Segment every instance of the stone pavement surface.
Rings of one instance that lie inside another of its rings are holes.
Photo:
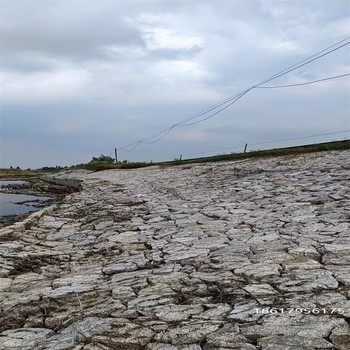
[[[104,349],[189,350],[229,349],[240,350],[275,350],[350,349],[349,321],[350,317],[350,151],[336,151],[284,157],[172,167],[106,171],[86,175],[82,191],[68,196],[63,202],[31,215],[28,220],[0,230],[0,349],[13,350],[51,349],[98,350]]]

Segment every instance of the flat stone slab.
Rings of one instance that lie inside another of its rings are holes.
[[[81,191],[67,196],[63,201],[28,218],[24,221],[0,230],[0,350],[106,350],[111,349],[142,350],[291,350],[350,349],[350,222],[350,170],[347,166],[350,150],[308,154],[169,167],[153,167],[129,170],[112,170],[100,172],[66,172],[54,175],[55,180],[79,184]]]

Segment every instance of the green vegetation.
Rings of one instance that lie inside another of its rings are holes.
[[[93,157],[89,164],[110,164],[114,163],[115,159],[111,157],[101,154],[99,157]]]
[[[89,170],[99,171],[113,169],[125,169],[138,168],[150,166],[155,164],[144,162],[138,162],[132,163],[134,162],[128,163],[130,162],[120,163],[91,163],[91,162],[87,164],[82,164],[75,167],[86,169]]]
[[[37,173],[34,172],[30,170],[22,170],[18,168],[16,169],[11,168],[9,169],[0,169],[0,178],[16,177],[20,178],[25,177],[37,176]]]
[[[98,157],[93,157],[91,161],[89,163],[85,164],[79,164],[71,167],[71,169],[78,168],[82,168],[84,169],[98,171],[112,169],[120,169],[137,168],[152,165],[149,163],[130,163],[125,160],[125,161],[117,163],[115,163],[115,159],[111,157],[102,154]]]
[[[86,169],[95,171],[99,171],[113,169],[126,169],[139,168],[157,165],[165,167],[170,166],[182,165],[194,163],[200,163],[224,161],[232,161],[257,157],[271,157],[298,154],[327,151],[350,149],[350,140],[338,141],[323,143],[291,147],[270,149],[268,150],[255,150],[244,153],[235,153],[181,160],[177,159],[173,161],[161,162],[131,162],[125,161],[117,163],[114,163],[114,158],[109,157],[102,154],[98,157],[93,157],[89,163],[76,165],[71,167],[44,167],[35,171],[31,171],[30,169],[22,170],[18,168],[0,169],[0,178],[28,178],[32,177],[32,180],[42,172],[56,172],[67,169]]]
[[[256,150],[243,153],[235,153],[197,158],[182,160],[177,159],[173,161],[153,163],[149,162],[129,162],[125,161],[121,163],[113,163],[115,159],[102,155],[98,158],[94,157],[89,163],[75,166],[73,168],[81,168],[98,171],[112,169],[127,169],[138,168],[156,165],[165,166],[171,166],[182,165],[192,163],[201,163],[223,161],[231,161],[259,157],[271,157],[298,154],[327,151],[350,149],[350,140],[338,141],[316,144],[282,148],[278,148],[266,150]]]
[[[192,159],[188,159],[181,161],[174,161],[173,163],[179,164],[190,163],[200,163],[220,161],[247,159],[247,158],[260,157],[283,156],[288,155],[308,153],[327,151],[335,150],[339,150],[350,149],[350,140],[344,141],[338,141],[316,144],[298,146],[282,148],[278,148],[266,150],[256,150],[250,151],[246,153],[235,153],[223,155],[219,155],[207,157],[196,158]]]

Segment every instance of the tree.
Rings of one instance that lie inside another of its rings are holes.
[[[114,161],[115,159],[111,157],[101,154],[99,157],[93,157],[91,161],[89,162],[92,163],[114,163]]]

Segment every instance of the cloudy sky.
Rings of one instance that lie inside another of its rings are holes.
[[[114,147],[120,148],[158,132],[237,93],[349,36],[350,0],[304,0],[300,1],[260,0],[188,0],[184,1],[160,0],[60,0],[1,0],[1,167],[17,166],[34,168],[43,166],[70,165],[89,161],[92,157],[102,154],[114,156]],[[217,154],[217,150],[240,151],[246,142],[256,149],[350,138],[350,133],[344,133],[262,145],[251,144],[349,130],[349,76],[315,84],[289,88],[252,90],[231,106],[214,117],[195,125],[176,127],[159,142],[149,144],[141,143],[133,151],[119,150],[120,160],[141,161],[173,159],[181,154],[192,158],[196,152],[209,152],[197,155]],[[267,84],[266,86],[302,83],[350,72],[349,45]]]

